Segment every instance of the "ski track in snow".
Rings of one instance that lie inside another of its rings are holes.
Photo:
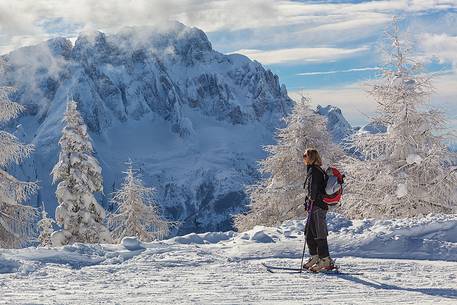
[[[262,264],[298,268],[303,244],[303,221],[290,221],[277,228],[257,227],[250,231],[237,234],[233,232],[215,232],[200,234],[191,234],[160,242],[141,244],[128,250],[123,245],[92,245],[78,244],[57,248],[30,248],[15,250],[0,249],[0,304],[401,304],[457,304],[457,268],[454,231],[457,227],[456,217],[432,216],[424,219],[412,221],[369,221],[349,223],[337,217],[331,218],[330,248],[342,272],[363,274],[326,275],[322,274],[268,272]],[[424,249],[429,250],[430,238],[440,245],[436,251],[441,255],[427,254]],[[398,238],[397,232],[402,232],[402,236],[412,238],[414,242],[404,242]],[[417,260],[426,257],[445,260]],[[382,251],[382,245],[386,245],[387,251]]]

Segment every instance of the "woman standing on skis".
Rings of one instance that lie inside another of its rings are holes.
[[[328,206],[323,200],[323,196],[325,192],[325,174],[321,167],[322,165],[322,160],[317,150],[313,149],[307,149],[303,155],[304,164],[307,166],[307,176],[305,182],[304,187],[307,192],[306,201],[306,209],[309,214],[305,229],[306,242],[308,247],[310,256],[308,260],[303,266],[303,268],[315,272],[330,270],[334,269],[334,265],[329,253],[327,238],[328,233],[326,219],[326,215],[328,210]]]

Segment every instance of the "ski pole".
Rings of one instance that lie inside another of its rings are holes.
[[[304,230],[304,243],[303,250],[300,267],[300,273],[302,273],[303,268],[303,264],[306,247],[306,239],[308,226],[310,218],[311,213],[312,215],[313,205],[313,201],[310,201],[310,208],[308,209],[308,213],[306,222]]]

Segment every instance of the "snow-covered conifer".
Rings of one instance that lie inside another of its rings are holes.
[[[431,77],[423,72],[422,65],[413,58],[411,44],[401,38],[398,22],[395,18],[392,29],[386,32],[387,42],[386,62],[382,70],[382,77],[373,83],[369,92],[378,105],[374,122],[387,127],[387,132],[374,134],[366,133],[358,133],[353,136],[352,143],[354,149],[361,155],[363,160],[351,158],[346,163],[345,170],[348,185],[345,196],[344,211],[352,217],[405,217],[421,215],[433,212],[451,213],[456,211],[457,191],[457,169],[451,166],[451,162],[455,155],[449,151],[445,144],[446,138],[445,128],[446,122],[444,115],[435,109],[427,108],[432,92]]]
[[[162,219],[159,213],[158,206],[153,199],[154,189],[143,185],[143,183],[133,169],[131,163],[129,163],[127,172],[125,172],[126,176],[119,190],[115,192],[112,200],[118,207],[117,211],[109,216],[109,223],[112,228],[113,237],[120,241],[123,237],[130,236],[135,236],[144,241],[148,241],[162,239],[169,234],[170,227],[175,223]]]
[[[43,203],[42,207],[41,216],[40,222],[39,220],[38,223],[38,227],[40,234],[38,238],[40,242],[41,246],[50,246],[52,245],[51,236],[54,231],[53,228],[53,223],[55,223],[54,219],[49,218]]]
[[[69,101],[64,118],[65,125],[59,143],[61,150],[58,163],[53,167],[52,174],[54,183],[59,182],[56,192],[56,196],[59,204],[55,213],[57,223],[62,226],[62,230],[54,232],[52,236],[52,242],[54,246],[69,244],[76,242],[93,243],[102,243],[111,242],[110,233],[103,223],[105,216],[105,211],[95,198],[93,193],[103,191],[103,182],[100,165],[93,155],[93,149],[86,125],[78,110],[76,102]]]
[[[341,149],[331,142],[331,137],[326,130],[326,119],[310,109],[309,100],[303,96],[295,104],[291,114],[285,118],[286,127],[278,130],[276,134],[277,144],[264,147],[269,156],[260,162],[260,171],[267,176],[258,183],[247,188],[247,192],[250,199],[250,209],[247,214],[243,214],[235,216],[235,225],[238,230],[246,230],[258,225],[276,225],[285,220],[302,217],[305,213],[303,208],[305,193],[303,186],[306,176],[306,168],[303,162],[303,153],[308,148],[315,148],[321,153],[323,160],[326,164],[331,164],[337,161],[343,154]]]
[[[38,187],[36,183],[32,182],[23,182],[18,180],[6,171],[6,166],[13,162],[18,164],[33,151],[33,146],[20,143],[18,139],[13,135],[4,131],[0,131],[0,247],[15,247],[19,246],[29,237],[32,232],[35,214],[35,210],[31,206],[27,206],[20,204],[36,191]],[[0,124],[14,118],[23,110],[22,106],[10,100],[8,96],[12,93],[13,89],[8,87],[0,87]]]

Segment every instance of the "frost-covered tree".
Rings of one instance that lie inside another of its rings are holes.
[[[13,135],[4,131],[0,131],[0,247],[4,247],[8,248],[20,246],[30,235],[33,231],[34,218],[36,214],[34,208],[21,204],[37,190],[38,186],[35,182],[21,182],[6,171],[6,167],[12,163],[18,164],[33,151],[33,146],[23,144]],[[9,97],[13,90],[8,87],[0,87],[0,123],[3,123],[18,116],[23,109],[21,105],[11,101]]]
[[[52,242],[55,247],[76,242],[91,243],[104,243],[111,242],[110,233],[103,223],[105,216],[105,211],[95,198],[93,193],[103,191],[101,167],[93,155],[93,149],[86,125],[77,108],[76,102],[69,101],[64,118],[65,125],[59,143],[61,150],[58,163],[52,169],[53,183],[59,182],[56,192],[56,196],[59,204],[55,214],[57,223],[63,227],[52,234]]]
[[[113,237],[118,240],[128,236],[135,236],[144,241],[149,241],[162,239],[169,234],[169,230],[175,223],[164,220],[160,215],[158,207],[153,198],[154,193],[154,189],[143,185],[143,183],[133,169],[131,163],[128,163],[128,170],[125,172],[126,176],[119,190],[115,192],[112,200],[118,207],[117,211],[109,216],[109,223],[112,229]]]
[[[303,217],[304,213],[303,203],[306,195],[303,186],[306,176],[306,167],[303,162],[303,153],[308,148],[314,148],[318,150],[326,164],[333,164],[343,155],[342,150],[336,145],[332,143],[326,127],[326,119],[315,112],[311,109],[307,98],[303,97],[295,103],[291,114],[285,118],[286,127],[277,130],[276,134],[277,144],[264,147],[269,156],[260,162],[260,170],[266,177],[256,184],[248,187],[247,192],[250,199],[249,212],[235,216],[235,225],[240,231],[252,228],[256,225],[276,225],[286,220]]]
[[[40,242],[41,246],[50,246],[52,245],[51,236],[54,231],[53,228],[53,223],[55,223],[54,219],[49,218],[43,203],[42,208],[41,214],[41,218],[37,223],[40,234],[38,238]]]
[[[422,65],[413,58],[411,44],[403,39],[397,22],[394,18],[392,29],[386,32],[386,61],[382,70],[381,78],[373,83],[369,92],[377,103],[377,112],[373,122],[387,127],[387,132],[374,134],[366,133],[358,133],[353,136],[352,143],[354,149],[362,155],[362,160],[352,158],[347,161],[345,169],[348,183],[345,196],[344,211],[352,217],[405,217],[421,215],[433,212],[451,213],[456,211],[457,193],[457,169],[451,166],[451,162],[455,155],[449,151],[445,144],[447,135],[445,131],[446,121],[442,113],[430,107],[429,103],[432,92],[431,78],[423,72]]]

